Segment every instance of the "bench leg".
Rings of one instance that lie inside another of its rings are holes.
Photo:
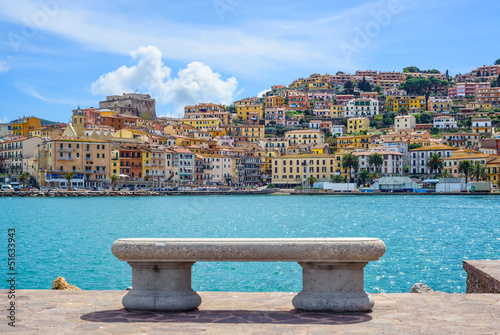
[[[369,311],[374,305],[373,301],[364,290],[364,275],[363,270],[367,262],[329,263],[299,262],[303,269],[303,290],[294,297],[292,303],[298,309],[306,311],[327,312],[356,312]]]
[[[132,289],[122,300],[124,307],[130,310],[153,311],[166,311],[170,312],[179,311],[187,311],[195,309],[201,304],[201,298],[191,287],[191,268],[194,262],[147,263],[145,262],[128,262],[132,269]]]

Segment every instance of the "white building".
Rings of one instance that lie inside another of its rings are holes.
[[[381,145],[384,150],[398,152],[403,154],[404,156],[404,160],[405,166],[408,165],[408,142],[402,141],[391,141],[387,142],[383,142]]]
[[[453,129],[457,128],[457,122],[454,117],[446,116],[439,116],[433,119],[433,126],[440,129]]]
[[[424,174],[430,174],[431,172],[427,165],[428,160],[430,159],[431,155],[437,153],[444,159],[452,156],[452,152],[460,149],[445,145],[433,145],[427,146],[409,150],[410,173],[417,174],[415,173]],[[437,171],[432,171],[432,173],[437,173]]]
[[[369,98],[359,98],[350,100],[344,104],[344,111],[346,117],[354,117],[367,116],[371,117],[377,115],[379,112],[379,104],[378,100]]]
[[[396,116],[394,122],[395,130],[396,132],[403,129],[415,129],[416,127],[416,119],[414,115],[405,115],[401,116]]]
[[[404,155],[401,153],[393,151],[362,151],[360,152],[354,152],[353,155],[357,156],[359,161],[359,167],[358,172],[363,169],[365,169],[369,172],[376,172],[382,176],[391,176],[397,174],[402,174],[404,171]],[[369,157],[377,153],[383,156],[383,165],[378,167],[378,168],[372,165],[369,165]]]
[[[204,173],[204,183],[207,184],[215,182],[221,184],[229,184],[233,182],[232,178],[233,162],[232,158],[228,156],[220,155],[209,155],[203,156],[204,166],[205,166]]]
[[[332,131],[331,129],[332,136],[335,135],[337,137],[342,136],[346,133],[346,129],[344,125],[332,125]]]

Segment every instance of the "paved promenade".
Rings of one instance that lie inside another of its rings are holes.
[[[191,312],[164,314],[125,311],[120,302],[126,291],[75,291],[17,290],[16,328],[8,327],[4,302],[2,305],[0,334],[200,334],[299,334],[303,335],[338,334],[500,334],[500,294],[450,294],[442,293],[420,294],[374,294],[375,306],[371,313],[330,314],[297,312],[291,304],[293,293],[199,292],[203,300],[199,309]],[[0,295],[6,302],[7,290],[0,290]]]

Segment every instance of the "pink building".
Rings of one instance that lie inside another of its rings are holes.
[[[461,83],[456,83],[457,94],[455,94],[459,97],[463,97],[475,95],[478,88],[489,88],[490,86],[490,82],[465,82]]]
[[[336,104],[338,105],[342,105],[347,102],[353,99],[354,99],[354,95],[337,95],[336,98]]]

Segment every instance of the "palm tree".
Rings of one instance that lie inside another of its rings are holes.
[[[359,162],[358,157],[352,154],[353,153],[347,153],[342,159],[342,168],[345,169],[349,169],[350,182],[352,182],[352,169],[357,170],[359,166]]]
[[[443,161],[441,157],[438,153],[432,153],[430,157],[427,162],[427,166],[431,171],[431,175],[433,171],[438,173],[442,170],[444,165]]]
[[[458,172],[461,173],[465,174],[466,182],[467,184],[468,180],[468,177],[471,171],[471,162],[467,160],[462,160],[464,161],[460,161],[458,168]]]
[[[481,179],[487,179],[488,176],[486,172],[486,168],[480,161],[476,161],[472,166],[471,176],[472,178],[476,178],[476,181],[479,181]]]
[[[110,176],[110,178],[112,182],[112,189],[114,192],[116,184],[116,183],[119,178],[119,176],[118,176],[114,174]]]
[[[66,173],[62,175],[63,178],[67,180],[68,184],[68,191],[69,191],[73,190],[71,188],[71,180],[75,174],[73,173]]]
[[[25,186],[25,180],[29,178],[30,176],[31,175],[27,172],[24,172],[19,175],[19,179],[22,181],[22,185],[23,185],[22,187],[24,190]]]
[[[378,178],[378,177],[377,173],[375,172],[371,173],[369,176],[370,182],[374,182],[372,181]]]
[[[311,188],[316,181],[317,183],[317,179],[313,176],[312,176],[308,178],[308,183],[310,184]]]
[[[441,174],[441,178],[452,178],[452,176],[448,170],[444,170]]]
[[[368,160],[368,164],[371,166],[375,166],[375,170],[378,171],[378,168],[383,165],[384,160],[382,155],[378,153],[374,153],[376,154],[371,155]]]
[[[358,179],[358,184],[364,186],[368,182],[370,174],[369,173],[366,169],[362,169],[359,174]]]

